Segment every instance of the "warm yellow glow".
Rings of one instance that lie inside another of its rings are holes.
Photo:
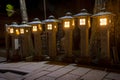
[[[20,34],[18,29],[16,29],[16,34],[19,35]]]
[[[106,26],[107,24],[107,18],[100,18],[100,25],[102,26]]]
[[[72,26],[75,26],[75,23],[73,19]]]
[[[56,29],[56,26],[53,27]]]
[[[47,27],[48,30],[52,30],[52,24],[48,24]]]
[[[37,26],[33,26],[33,32],[36,32],[37,30]]]
[[[40,24],[39,23],[38,28],[41,32],[42,30],[42,28]]]
[[[25,31],[28,32],[28,30]]]
[[[20,30],[21,35],[22,34],[24,34],[24,29],[22,27]]]
[[[10,28],[10,32],[11,34],[14,33],[14,29],[12,28]]]
[[[71,27],[70,26],[70,21],[65,21],[64,23],[64,27],[67,28]]]
[[[80,19],[79,23],[80,21],[80,25],[86,25],[86,19]]]

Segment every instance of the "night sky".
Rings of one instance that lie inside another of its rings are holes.
[[[65,15],[65,13],[69,11],[70,12],[73,14],[75,14],[79,13],[81,9],[85,8],[89,11],[88,12],[92,13],[93,12],[94,0],[46,0],[47,14],[47,18],[49,15],[53,15],[57,18]],[[43,0],[26,0],[26,4],[27,8],[28,16],[30,19],[34,17],[37,17],[43,19],[44,17],[43,18],[44,13],[43,4]],[[19,0],[0,0],[0,13],[6,13],[5,8],[6,4],[11,4],[13,5],[16,12],[16,14],[20,15],[20,13]]]

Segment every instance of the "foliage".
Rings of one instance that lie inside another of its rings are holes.
[[[14,6],[10,5],[12,4],[7,4],[6,7],[6,9],[8,17],[10,17],[14,14],[15,10],[14,12]]]

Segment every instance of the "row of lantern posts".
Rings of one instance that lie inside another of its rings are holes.
[[[72,39],[73,31],[75,27],[79,27],[80,31],[80,44],[77,45],[80,45],[80,53],[81,57],[87,58],[90,57],[89,50],[89,31],[91,20],[91,14],[90,14],[85,10],[87,9],[82,9],[81,12],[73,16],[68,11],[65,16],[58,19],[55,19],[54,16],[50,16],[49,19],[47,19],[42,22],[40,22],[37,18],[33,21],[28,23],[29,24],[24,23],[20,25],[18,25],[15,23],[10,25],[6,25],[7,36],[6,37],[6,43],[8,55],[8,60],[10,56],[10,50],[9,52],[10,45],[9,41],[10,42],[8,37],[11,36],[12,48],[12,54],[18,54],[19,51],[20,52],[21,52],[21,56],[24,58],[30,55],[30,54],[34,55],[33,54],[40,59],[42,58],[42,46],[41,33],[43,32],[43,26],[45,26],[44,28],[45,28],[44,32],[46,32],[48,37],[47,41],[48,45],[47,44],[48,50],[48,55],[53,59],[56,57],[57,53],[56,38],[56,34],[58,30],[59,27],[61,27],[65,34],[63,38],[64,38],[62,42],[62,46],[64,49],[66,56],[66,57],[71,58],[73,54],[72,47],[73,46],[72,41],[73,43]],[[111,18],[113,15],[112,13],[104,11],[102,11],[98,13],[93,15],[92,18],[95,18],[97,21],[94,22],[98,24],[101,35],[100,37],[101,41],[101,52],[100,54],[104,55],[106,59],[110,59],[111,58],[110,54],[110,50],[109,33],[109,28],[111,24]],[[33,42],[31,39],[31,34],[33,34]],[[60,24],[61,26],[58,25]]]

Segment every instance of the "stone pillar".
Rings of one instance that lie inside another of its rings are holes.
[[[100,34],[101,40],[101,57],[103,57],[105,59],[110,59],[111,58],[110,53],[110,42],[109,38],[110,40],[109,35],[110,37],[109,33],[109,29],[107,28],[103,28],[105,29],[100,29],[100,32],[101,36]],[[106,27],[108,27],[107,25]]]
[[[87,35],[89,35],[88,31],[90,30],[86,27],[84,29],[83,26],[80,30],[80,34],[81,38],[80,42],[80,46],[81,50],[80,48],[81,56],[86,57],[90,56],[88,52],[89,48],[89,43],[88,45],[89,38],[88,40],[89,36]]]

